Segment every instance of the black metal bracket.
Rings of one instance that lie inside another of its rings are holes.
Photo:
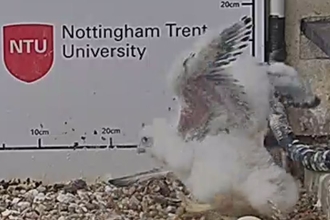
[[[311,17],[307,18],[303,18],[301,21],[301,30],[304,35],[311,41],[316,45],[325,53],[330,57],[330,17]]]

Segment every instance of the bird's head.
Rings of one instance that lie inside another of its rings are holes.
[[[154,144],[154,140],[153,127],[150,125],[144,125],[141,130],[139,136],[139,144],[137,148],[137,152],[140,153],[144,153],[148,151],[153,145]]]
[[[270,80],[274,87],[275,91],[275,96],[278,96],[281,102],[287,106],[290,106],[298,108],[314,108],[318,106],[321,101],[312,91],[310,83],[301,77],[297,71],[292,67],[280,62],[276,62],[269,65],[268,73]]]

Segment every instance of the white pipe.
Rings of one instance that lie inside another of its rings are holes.
[[[277,16],[282,18],[285,17],[285,0],[270,0],[270,16]]]

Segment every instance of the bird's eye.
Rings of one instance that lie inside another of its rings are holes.
[[[144,143],[148,142],[148,138],[146,137],[142,137],[142,142]]]

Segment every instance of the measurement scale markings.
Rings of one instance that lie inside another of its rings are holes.
[[[220,7],[223,8],[239,8],[241,6],[240,2],[228,1],[220,1]]]
[[[0,147],[0,151],[13,150],[19,151],[28,150],[64,150],[87,149],[111,149],[115,148],[122,149],[127,149],[136,148],[138,145],[113,145],[111,138],[109,143],[102,145],[83,145],[71,146],[73,145],[61,146],[55,145],[43,146],[39,140],[37,146],[20,146],[16,145],[12,146],[4,144]],[[252,11],[251,15],[253,28],[252,29],[252,35],[248,42],[252,42],[252,55],[255,56],[256,50],[256,44],[255,40],[256,32],[256,25],[255,27],[256,19],[256,4],[255,0],[241,2],[239,1],[232,1],[220,1],[220,7],[224,9],[233,9],[247,7],[251,7]],[[50,134],[48,130],[44,129],[35,128],[30,130],[32,136],[42,136]],[[107,134],[110,134],[111,132],[104,130]]]
[[[121,144],[119,144],[113,145],[113,138],[109,137],[109,144],[97,145],[79,145],[77,141],[72,145],[47,145],[49,146],[42,145],[42,139],[38,138],[36,146],[9,146],[4,143],[3,143],[1,148],[0,146],[0,151],[11,151],[38,150],[64,150],[91,149],[115,149],[113,148],[122,149],[130,149],[137,148],[137,145]]]
[[[116,145],[112,146],[102,145],[82,145],[80,146],[74,146],[76,147],[70,146],[40,146],[42,147],[34,146],[8,146],[0,148],[0,151],[15,151],[34,150],[34,151],[41,150],[82,150],[87,149],[85,150],[94,149],[115,149],[113,148],[122,149],[132,149],[137,148],[137,145]]]
[[[252,35],[250,40],[248,41],[252,42],[252,55],[255,56],[256,49],[255,46],[256,46],[255,41],[255,0],[254,0],[250,2],[243,2],[225,1],[220,1],[220,8],[224,8],[229,9],[233,8],[246,7],[250,7],[252,10],[252,16],[251,14],[252,20],[252,26],[253,24],[252,31]]]
[[[253,4],[253,2],[242,2],[241,5],[244,6],[252,6]]]

